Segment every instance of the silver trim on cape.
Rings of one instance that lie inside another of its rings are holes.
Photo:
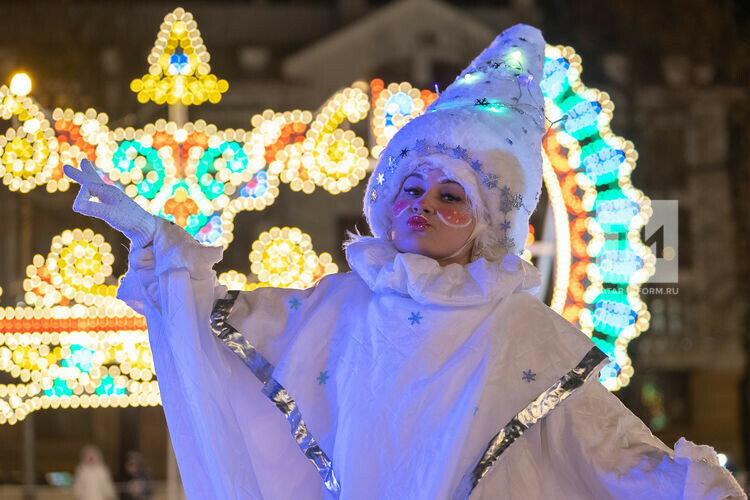
[[[327,491],[332,494],[334,498],[338,498],[340,494],[340,485],[334,473],[332,462],[309,431],[302,417],[298,406],[287,390],[272,377],[274,366],[260,354],[250,342],[232,326],[227,323],[227,319],[238,296],[240,291],[229,291],[226,297],[215,302],[210,319],[211,330],[230,349],[241,358],[244,363],[263,384],[262,393],[275,405],[288,421],[291,434],[304,454],[316,468]]]
[[[507,448],[528,429],[551,412],[557,406],[583,385],[586,380],[592,375],[596,366],[607,357],[598,347],[592,347],[577,366],[562,377],[514,417],[494,436],[474,467],[464,475],[454,495],[454,500],[466,500],[480,481],[489,471],[492,466]]]

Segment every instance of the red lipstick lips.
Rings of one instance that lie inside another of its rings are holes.
[[[411,230],[418,231],[424,231],[429,224],[424,216],[416,215],[409,218],[406,223]]]

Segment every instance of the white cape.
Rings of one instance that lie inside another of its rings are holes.
[[[438,266],[434,260],[418,255],[397,253],[388,242],[367,238],[348,246],[347,257],[354,272],[327,276],[309,290],[263,288],[239,293],[227,321],[275,367],[272,375],[295,400],[308,429],[333,464],[342,499],[449,499],[495,434],[520,410],[579,363],[594,343],[528,292],[540,284],[537,269],[513,255],[493,264],[482,259],[465,266]],[[130,251],[130,269],[120,285],[119,297],[145,315],[163,404],[186,492],[191,499],[330,499],[315,468],[300,450],[283,415],[261,392],[262,386],[247,366],[214,335],[209,320],[215,301],[227,295],[211,267],[221,259],[221,248],[199,246],[182,228],[161,221],[152,245]],[[712,449],[681,440],[674,452],[664,445],[593,376],[573,395],[510,446],[475,489],[470,499],[615,498],[746,498],[728,471],[719,466]]]

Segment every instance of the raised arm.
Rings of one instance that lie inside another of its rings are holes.
[[[148,213],[118,189],[103,182],[91,164],[84,160],[80,170],[66,166],[65,173],[83,186],[73,207],[77,212],[99,218],[127,236],[132,242],[127,272],[121,280],[116,296],[147,318],[149,342],[169,430],[186,490],[191,498],[292,498],[295,492],[305,491],[308,498],[321,498],[320,479],[291,436],[288,423],[262,391],[263,385],[237,355],[226,347],[211,328],[211,313],[216,301],[226,296],[226,288],[219,283],[213,267],[222,258],[223,248],[202,245],[181,227]],[[294,336],[294,331],[288,327],[291,297],[308,297],[312,291],[265,288],[241,293],[237,301],[237,324],[254,344],[273,354],[274,347]],[[291,310],[298,318],[304,311]]]

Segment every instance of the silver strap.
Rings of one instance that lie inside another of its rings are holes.
[[[294,400],[283,386],[272,377],[274,366],[260,354],[250,342],[233,327],[227,323],[227,319],[238,296],[239,291],[229,291],[226,297],[215,302],[211,315],[210,322],[213,333],[230,349],[241,358],[244,363],[263,384],[262,392],[279,410],[284,416],[289,424],[291,434],[304,454],[316,468],[327,491],[337,499],[340,494],[340,486],[334,474],[332,463],[310,432],[302,418],[299,408]]]
[[[466,500],[480,481],[489,471],[492,466],[509,446],[514,442],[529,428],[549,414],[553,409],[577,390],[594,373],[594,369],[607,357],[601,350],[593,346],[577,366],[566,374],[545,391],[514,417],[494,436],[474,467],[463,477],[454,495],[454,500]]]

